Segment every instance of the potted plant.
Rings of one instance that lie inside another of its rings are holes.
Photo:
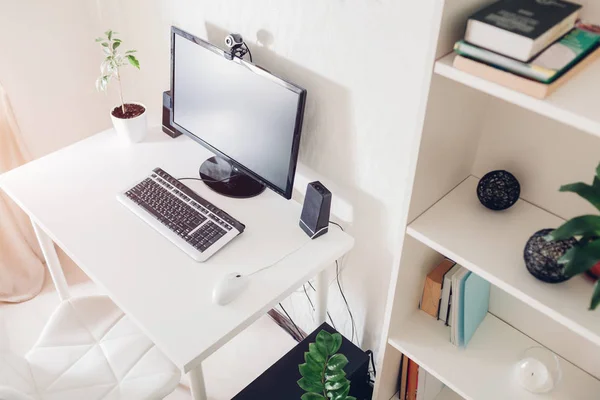
[[[299,370],[302,377],[297,383],[306,393],[302,395],[301,400],[357,400],[352,396],[348,396],[350,389],[350,381],[346,378],[346,374],[344,368],[348,363],[348,359],[342,354],[337,354],[342,344],[342,336],[338,333],[331,334],[325,330],[321,330],[316,337],[316,343],[309,343],[309,351],[305,353],[305,363],[299,365]]]
[[[546,236],[547,241],[567,239],[573,237],[578,238],[578,242],[559,259],[559,263],[564,264],[564,272],[568,277],[583,273],[587,273],[597,278],[600,260],[600,215],[585,215],[571,219]],[[600,165],[598,165],[592,185],[581,182],[565,185],[560,188],[560,192],[574,192],[592,204],[596,209],[600,210]],[[591,310],[595,310],[600,303],[600,279],[595,285],[590,305]]]
[[[96,82],[96,87],[98,91],[107,92],[108,86],[113,77],[117,80],[120,100],[120,105],[113,108],[110,115],[115,129],[119,137],[126,143],[133,143],[141,141],[146,135],[147,129],[146,108],[143,104],[131,102],[125,103],[123,97],[123,93],[121,81],[121,68],[127,65],[131,65],[139,70],[140,66],[139,62],[135,56],[136,50],[129,50],[123,53],[119,52],[118,49],[122,43],[121,39],[117,38],[118,33],[111,30],[105,31],[105,37],[100,37],[96,39],[102,47],[105,58],[102,62],[100,67],[101,75]]]

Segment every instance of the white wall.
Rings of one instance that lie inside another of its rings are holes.
[[[0,0],[0,81],[8,93],[27,145],[32,155],[37,158],[109,126],[109,99],[95,90],[94,83],[99,70],[99,63],[102,56],[99,47],[93,40],[103,31],[98,27],[95,0],[57,0],[53,1],[33,0]]]
[[[169,28],[172,23],[222,47],[224,37],[229,31],[240,32],[251,47],[255,63],[306,88],[309,96],[299,160],[341,187],[354,206],[355,220],[349,229],[356,239],[356,247],[344,262],[343,284],[356,319],[363,348],[378,349],[394,251],[397,247],[397,221],[403,196],[400,192],[407,170],[409,141],[415,125],[422,77],[431,72],[424,69],[427,34],[430,30],[426,23],[431,3],[421,5],[411,1],[371,0],[256,0],[251,2],[238,0],[205,1],[171,0],[129,0],[114,5],[114,15],[120,15],[118,30],[125,32],[124,38],[137,49],[142,66],[143,86],[136,86],[139,99],[147,105],[158,122],[161,91],[169,88]],[[288,310],[305,330],[310,331],[313,326],[304,292],[299,292],[286,302]],[[336,287],[332,285],[331,314],[339,329],[350,338],[350,322]]]

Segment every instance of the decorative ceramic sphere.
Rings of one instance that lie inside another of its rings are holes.
[[[524,251],[524,258],[527,269],[534,277],[545,282],[552,283],[559,283],[570,279],[563,273],[564,265],[558,263],[558,260],[571,248],[577,243],[576,239],[572,238],[556,241],[547,241],[544,237],[554,230],[552,229],[544,229],[535,233],[527,242]]]
[[[502,170],[497,170],[488,173],[480,180],[477,189],[477,196],[482,204],[489,209],[497,211],[506,209],[514,205],[519,198],[520,194],[520,185],[517,179],[510,172]]]

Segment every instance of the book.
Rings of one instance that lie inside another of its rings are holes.
[[[419,377],[422,373],[425,377],[423,386],[419,381],[418,394],[419,400],[435,400],[441,392],[445,386],[445,385],[431,374],[421,369]]]
[[[452,276],[459,271],[461,267],[459,264],[455,264],[444,276],[442,287],[442,291],[439,310],[438,315],[438,319],[442,321],[447,324],[448,319],[449,315],[450,303],[450,298],[451,288]]]
[[[427,373],[424,369],[420,368],[419,367],[418,381],[417,385],[416,400],[424,400],[425,390],[426,383]]]
[[[500,0],[478,11],[468,19],[465,40],[470,43],[518,60],[523,62],[527,62],[574,27],[581,9],[581,5],[562,0]]]
[[[409,359],[408,371],[407,384],[406,396],[406,400],[416,400],[418,385],[419,366],[414,361]]]
[[[490,293],[491,286],[489,282],[475,274],[471,273],[465,278],[463,291],[464,293],[464,305],[463,309],[464,319],[464,324],[463,331],[464,333],[463,342],[464,347],[468,344],[477,329],[488,313]]]
[[[408,369],[410,359],[404,355],[403,354],[402,364],[400,385],[399,398],[401,400],[406,400],[407,387]]]
[[[455,263],[449,259],[445,259],[427,275],[421,300],[421,309],[433,317],[437,318],[439,309],[442,290],[442,282],[445,274],[453,267]]]
[[[472,273],[465,268],[461,268],[461,270],[453,276],[452,283],[453,296],[452,313],[451,342],[457,346],[462,346],[464,342],[464,284],[467,278]]]
[[[455,51],[459,54],[515,74],[544,83],[551,83],[575,65],[597,47],[600,42],[600,34],[576,28],[541,53],[528,64],[493,52],[468,43],[464,41],[456,42]]]
[[[486,80],[519,92],[539,99],[544,99],[553,93],[584,69],[595,61],[600,57],[600,49],[597,48],[586,57],[570,69],[563,75],[550,84],[539,83],[496,68],[474,60],[458,55],[454,57],[453,66],[457,69]]]

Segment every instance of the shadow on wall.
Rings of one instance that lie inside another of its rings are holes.
[[[379,326],[384,309],[373,312],[379,305],[369,303],[380,296],[381,290],[387,290],[387,276],[372,272],[374,268],[391,266],[392,255],[387,246],[387,228],[388,221],[384,220],[384,209],[381,202],[359,188],[356,158],[357,143],[355,143],[356,131],[350,92],[346,88],[275,53],[272,48],[276,40],[270,32],[262,29],[257,32],[256,38],[245,38],[252,52],[254,63],[282,78],[294,82],[308,91],[299,157],[300,161],[318,174],[315,178],[321,180],[335,195],[344,198],[353,206],[353,220],[349,221],[349,230],[356,240],[355,247],[345,260],[345,266],[358,265],[344,272],[347,293],[351,294],[349,300],[357,320],[357,329],[362,327],[363,332],[357,332],[362,341],[374,346],[378,344],[379,332],[367,332],[374,336],[365,337],[365,326]],[[224,47],[224,39],[230,32],[219,26],[206,22],[205,27],[208,40],[219,47]],[[350,324],[348,319],[347,323],[348,333]],[[334,298],[330,301],[342,301]]]

